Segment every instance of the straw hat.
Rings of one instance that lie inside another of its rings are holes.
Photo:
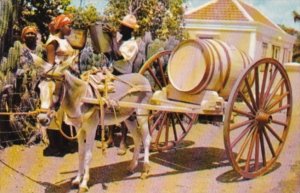
[[[130,28],[135,29],[139,28],[139,25],[137,24],[137,20],[135,16],[131,14],[127,14],[122,20],[119,20],[119,21],[121,24]]]

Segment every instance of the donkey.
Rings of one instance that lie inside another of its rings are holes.
[[[51,119],[54,118],[53,113],[53,109],[58,103],[64,114],[64,121],[76,128],[77,132],[79,159],[79,167],[77,175],[72,182],[73,186],[79,187],[80,191],[87,191],[88,187],[87,184],[89,180],[89,167],[92,157],[92,151],[97,127],[100,123],[100,111],[97,105],[93,105],[82,102],[82,98],[97,98],[96,90],[87,82],[71,74],[68,69],[70,61],[69,60],[58,66],[51,72],[46,73],[43,80],[41,80],[38,86],[40,92],[41,108],[48,111],[47,113],[40,113],[38,116],[38,122],[44,126],[49,126]],[[132,135],[135,147],[134,150],[133,157],[128,168],[129,172],[133,173],[137,166],[141,144],[142,142],[144,146],[144,157],[143,170],[141,176],[142,179],[147,177],[150,169],[149,164],[149,150],[151,139],[148,128],[148,121],[146,116],[137,116],[141,114],[145,115],[149,112],[144,109],[132,109],[126,113],[131,114],[135,111],[136,115],[137,113],[136,119],[128,119],[129,115],[123,117],[117,120],[120,122],[125,121],[125,123]],[[147,103],[152,94],[150,84],[146,78],[139,74],[130,74],[118,76],[115,84],[116,86],[116,93],[111,94],[111,97],[115,100],[123,100],[126,96],[124,98],[124,93],[118,93],[118,90],[126,87],[127,83],[130,85],[143,85],[144,91],[132,93],[129,95],[135,95],[139,103]],[[110,117],[105,114],[105,125],[114,124],[113,121],[109,121]],[[60,84],[60,89],[56,88]],[[110,112],[109,111],[106,107],[106,112]],[[112,120],[117,118],[115,117],[110,119]],[[123,95],[122,98],[118,96]]]

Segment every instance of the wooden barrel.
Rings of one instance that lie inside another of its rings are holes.
[[[246,54],[235,47],[231,46],[220,40],[206,39],[200,39],[196,40],[187,40],[179,44],[174,50],[170,57],[167,69],[170,82],[176,90],[190,94],[197,94],[204,90],[213,90],[219,92],[219,95],[225,98],[228,98],[233,85],[241,71],[249,65],[251,64],[252,60]]]

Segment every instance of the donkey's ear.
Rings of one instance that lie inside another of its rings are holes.
[[[67,69],[75,63],[78,57],[78,54],[74,55],[70,57],[66,60],[62,62],[59,66],[59,70],[62,72]]]
[[[31,53],[30,54],[33,60],[33,63],[36,69],[38,69],[38,71],[42,73],[46,72],[52,68],[53,66],[53,65],[47,62],[43,59],[35,54]]]

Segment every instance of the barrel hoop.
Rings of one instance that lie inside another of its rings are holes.
[[[212,68],[211,72],[210,70],[211,73],[209,77],[208,82],[209,84],[211,81],[213,76],[212,76],[214,72],[215,68],[215,58],[213,52],[213,48],[211,48],[211,45],[207,40],[203,40],[203,43],[206,44],[208,49],[211,54],[212,60],[210,64],[213,64],[209,66],[213,67]]]
[[[246,60],[248,59],[245,59],[245,55],[244,54],[240,49],[239,52],[241,55],[243,62],[243,67],[245,70],[246,66]]]
[[[208,64],[211,64],[211,59],[209,55],[208,49],[207,47],[202,41],[198,40],[197,41],[197,42],[201,48],[201,49],[203,52],[204,57],[206,65],[207,70],[205,72],[201,81],[198,85],[202,85],[203,83],[203,86],[199,88],[197,87],[188,92],[188,93],[193,94],[199,93],[199,89],[200,91],[205,88],[206,88],[208,84],[212,74],[211,71],[211,65]],[[207,49],[205,49],[206,47]]]
[[[210,65],[206,65],[210,63],[210,59],[209,54],[206,50],[207,50],[205,45],[199,40],[195,39],[188,39],[190,40],[186,40],[177,45],[172,52],[172,54],[171,54],[168,62],[170,62],[174,56],[174,55],[178,49],[180,49],[183,44],[191,42],[195,42],[199,47],[201,51],[203,54],[206,66],[205,65],[206,69],[204,73],[203,76],[203,77],[200,83],[197,84],[199,85],[204,84],[204,88],[208,85],[208,81],[210,74],[210,69],[211,69]],[[196,94],[199,89],[197,88],[199,88],[197,85],[196,87],[186,92],[190,94]],[[171,78],[169,78],[169,81],[172,86],[176,89],[178,89]],[[198,53],[193,53],[196,54]],[[168,66],[169,68],[169,65]],[[168,70],[169,72],[169,69]]]
[[[249,65],[251,65],[251,61],[249,57],[244,51],[240,50],[244,55],[247,60]],[[246,67],[247,67],[247,66],[246,65]]]
[[[229,52],[220,40],[215,40],[223,49],[226,55],[226,56],[228,63],[227,71],[223,82],[222,85],[222,89],[220,90],[224,89],[228,81],[231,70],[231,61],[230,57]]]
[[[212,43],[216,41],[211,40],[207,40],[214,49],[216,52],[219,60],[220,70],[221,82],[225,81],[224,80],[223,73],[224,69],[223,65],[224,67],[223,61],[222,61],[220,53],[217,48],[217,47]],[[221,90],[224,88],[222,87],[219,89]]]

